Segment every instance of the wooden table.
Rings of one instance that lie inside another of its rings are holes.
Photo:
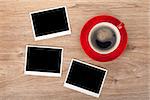
[[[0,0],[0,100],[58,100],[97,100],[97,99],[63,87],[63,84],[70,61],[73,57],[108,69],[109,72],[104,85],[101,95],[99,99],[102,100],[149,100],[149,91],[148,84],[150,80],[148,76],[149,64],[150,49],[149,48],[150,44],[149,27],[150,29],[149,23],[150,21],[148,20],[149,16],[148,8],[149,4],[148,0]],[[125,23],[129,38],[127,49],[125,51],[119,58],[113,61],[105,63],[95,61],[89,58],[84,52],[81,48],[79,39],[80,31],[84,24],[88,19],[92,17],[101,14],[107,14],[112,15],[123,21]],[[24,64],[25,46],[27,44],[34,44],[54,46],[59,46],[64,48],[63,74],[61,78],[41,77],[35,76],[25,76],[23,73]],[[69,14],[70,22],[72,29],[72,33],[71,35],[40,41],[34,41],[31,26],[29,15],[29,11],[33,11],[48,8],[55,7],[62,5],[67,5]]]

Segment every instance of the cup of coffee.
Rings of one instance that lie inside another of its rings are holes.
[[[88,37],[88,40],[91,47],[95,52],[102,54],[107,54],[113,52],[118,46],[120,42],[121,37],[120,34],[120,33],[117,27],[114,25],[110,23],[106,22],[102,22],[97,24],[91,29],[91,30]]]

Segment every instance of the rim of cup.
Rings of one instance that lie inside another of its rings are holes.
[[[119,46],[120,40],[121,39],[120,32],[116,26],[111,23],[107,22],[102,22],[97,24],[91,29],[91,30],[89,34],[88,39],[90,46],[94,51],[100,54],[107,54],[112,52]],[[116,40],[114,46],[107,50],[101,50],[97,48],[94,47],[92,43],[92,39],[91,41],[92,35],[93,35],[95,30],[98,28],[100,28],[101,27],[107,27],[114,31],[115,37],[116,35]]]

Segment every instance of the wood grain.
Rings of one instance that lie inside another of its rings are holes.
[[[97,99],[80,93],[63,87],[63,84],[70,61],[73,57],[108,69],[109,72],[104,85],[101,95],[99,99],[102,100],[149,100],[149,95],[150,88],[148,88],[150,80],[149,75],[149,71],[150,45],[150,36],[149,30],[150,26],[149,13],[149,0],[0,0],[0,100],[97,100]],[[87,56],[81,48],[79,40],[80,32],[82,27],[87,20],[92,17],[101,14],[109,14],[114,16],[121,20],[125,23],[129,38],[128,45],[126,51],[117,59],[111,62],[103,63],[94,61]],[[55,46],[59,46],[64,48],[63,74],[61,78],[39,77],[35,76],[25,76],[23,73],[24,61],[25,45],[28,44],[33,44]],[[67,5],[69,14],[70,22],[72,30],[72,34],[71,35],[45,40],[34,42],[33,35],[29,16],[29,12],[42,9],[59,6],[61,5]]]

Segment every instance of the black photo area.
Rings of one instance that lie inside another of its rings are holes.
[[[60,73],[61,59],[61,57],[62,49],[56,49],[46,48],[32,47],[28,47],[27,56],[27,58],[26,71],[30,71],[45,72]]]
[[[100,88],[102,84],[104,77],[106,73],[106,71],[91,67],[91,66],[84,64],[81,63],[76,61],[73,61],[68,77],[66,83],[68,83],[84,89],[91,91],[95,93],[99,93]]]
[[[60,32],[69,30],[67,19],[66,13],[65,11],[65,7],[63,7],[61,8],[55,9],[41,12],[33,13],[31,14],[34,28],[36,37],[50,34],[58,32]]]

